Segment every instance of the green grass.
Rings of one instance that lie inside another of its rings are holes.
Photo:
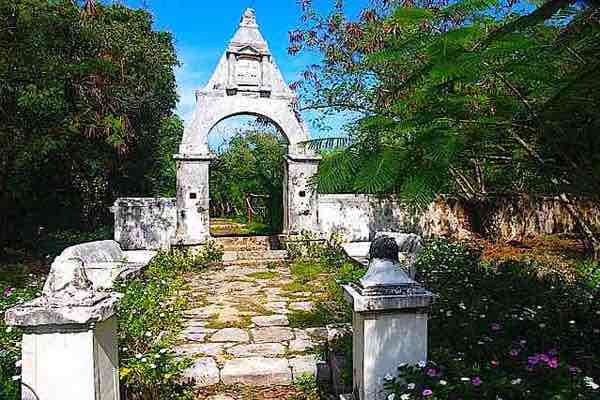
[[[293,263],[290,266],[291,273],[294,275],[294,280],[300,283],[307,283],[314,280],[318,275],[328,272],[327,268],[321,263],[317,260],[300,260]]]
[[[331,323],[336,322],[332,318],[331,314],[327,310],[317,306],[313,310],[307,311],[297,310],[299,311],[293,311],[287,315],[289,321],[290,327],[300,329],[304,328],[319,327],[323,327]]]
[[[274,271],[261,271],[259,272],[254,272],[246,275],[247,277],[252,279],[267,280],[273,279],[279,276],[280,275],[278,272]]]

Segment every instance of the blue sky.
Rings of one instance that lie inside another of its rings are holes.
[[[180,100],[176,111],[183,119],[188,119],[194,107],[194,90],[204,86],[210,77],[229,41],[237,29],[241,15],[247,7],[255,8],[260,29],[268,43],[276,61],[288,83],[298,79],[298,74],[304,70],[305,66],[318,60],[314,55],[302,54],[294,56],[287,55],[288,41],[288,32],[298,26],[300,10],[297,0],[223,0],[217,1],[195,0],[126,0],[128,6],[137,7],[144,5],[154,16],[156,29],[167,30],[173,33],[180,61],[182,65],[176,72]],[[342,118],[332,118],[329,122],[333,132],[323,132],[311,126],[310,121],[314,114],[306,117],[312,137],[334,134],[344,122]],[[356,11],[358,5],[367,3],[367,0],[349,0],[353,5],[350,9]],[[317,6],[327,8],[332,0],[317,0]]]

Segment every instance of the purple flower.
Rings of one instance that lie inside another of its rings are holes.
[[[472,385],[477,386],[481,385],[482,381],[481,381],[480,377],[477,376],[471,379],[471,381]]]
[[[581,370],[577,367],[570,366],[569,368],[569,372],[573,375],[575,375],[579,373],[580,371]]]
[[[550,361],[550,358],[545,354],[540,354],[539,356],[539,360],[543,362],[547,362],[546,363]]]
[[[426,373],[429,377],[435,377],[437,374],[437,372],[435,368],[429,368]]]
[[[528,364],[531,366],[533,366],[539,363],[540,359],[538,354],[533,355],[535,356],[529,356],[528,359]]]
[[[556,369],[558,366],[558,359],[556,358],[551,358],[547,363],[548,367],[554,369]]]
[[[423,389],[422,395],[426,397],[431,396],[433,393],[433,391],[429,389],[425,389],[424,391]]]
[[[13,288],[6,288],[4,291],[4,297],[8,297],[12,295],[14,293],[15,289]]]
[[[519,350],[517,349],[511,349],[509,353],[512,357],[517,357],[519,354]]]
[[[490,329],[493,331],[498,331],[502,329],[502,328],[501,324],[497,323],[493,323],[490,325]]]

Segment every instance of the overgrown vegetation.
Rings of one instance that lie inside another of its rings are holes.
[[[0,243],[37,239],[41,229],[51,233],[61,229],[93,230],[110,221],[108,208],[116,197],[126,195],[168,194],[166,187],[175,188],[174,163],[171,159],[182,131],[181,122],[172,114],[177,98],[173,68],[178,65],[171,33],[153,30],[153,18],[146,10],[129,8],[119,3],[108,5],[91,0],[81,1],[5,0],[0,3],[0,185]]]
[[[319,110],[319,114],[345,111],[357,117],[348,127],[348,136],[314,140],[310,144],[317,149],[336,149],[322,161],[316,183],[321,192],[395,193],[408,204],[423,207],[439,195],[451,195],[463,200],[473,208],[484,207],[497,196],[549,195],[560,199],[577,221],[588,253],[600,258],[600,234],[586,218],[577,200],[582,197],[599,204],[599,143],[600,114],[596,106],[600,101],[600,9],[597,1],[549,0],[533,4],[525,1],[479,1],[467,0],[405,1],[374,0],[354,19],[344,12],[344,2],[336,2],[331,11],[323,14],[309,0],[301,1],[303,25],[290,33],[290,54],[314,50],[323,61],[309,67],[301,80],[293,85],[302,95],[305,109]]]
[[[600,332],[599,314],[600,283],[597,264],[569,259],[566,270],[560,254],[540,259],[534,252],[506,256],[487,246],[484,252],[479,246],[436,238],[428,241],[417,261],[418,276],[423,285],[439,296],[430,312],[429,331],[429,363],[422,366],[401,366],[397,376],[387,376],[390,390],[399,399],[515,399],[520,398],[543,399],[589,399],[598,397]],[[290,324],[301,327],[318,326],[334,322],[351,322],[351,314],[341,294],[340,284],[359,281],[365,270],[347,260],[338,252],[338,262],[330,255],[336,253],[324,243],[320,244],[321,251],[309,241],[308,246],[313,257],[293,260],[291,267],[294,279],[313,292],[318,302],[312,311],[290,313]],[[345,355],[348,362],[345,377],[351,380],[351,333],[334,340],[325,351]],[[548,244],[558,239],[546,238]],[[318,255],[328,254],[326,261]]]
[[[287,151],[287,144],[279,132],[271,132],[265,129],[265,125],[257,122],[246,130],[238,132],[227,143],[224,149],[210,165],[211,209],[211,217],[233,217],[250,224],[247,233],[262,234],[276,232],[281,232],[283,221],[283,182],[284,158]]]
[[[390,380],[390,387],[398,398],[476,399],[519,398],[542,399],[589,399],[598,397],[598,387],[594,382],[600,378],[598,346],[600,342],[599,307],[599,282],[581,274],[577,279],[567,279],[559,274],[539,274],[539,270],[547,267],[534,261],[526,262],[509,261],[496,263],[481,262],[479,252],[467,246],[438,239],[427,244],[418,261],[418,267],[425,285],[440,296],[430,313],[429,332],[429,364],[415,367],[404,366],[399,369],[399,377]]]
[[[222,260],[223,250],[212,241],[194,254],[184,249],[158,253],[141,276],[132,280],[115,283],[116,290],[123,294],[117,313],[118,323],[121,388],[124,400],[193,399],[193,389],[182,377],[182,372],[190,365],[190,361],[175,354],[172,349],[182,328],[183,314],[189,300],[182,290],[185,285],[183,274],[190,271],[198,271]],[[45,274],[23,264],[3,266],[3,273],[0,279],[0,315],[13,306],[30,300],[41,295]],[[2,317],[0,324],[0,393],[2,399],[20,399],[20,382],[17,362],[21,356],[20,344],[22,332],[6,326]]]

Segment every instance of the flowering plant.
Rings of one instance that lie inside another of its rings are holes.
[[[440,296],[430,312],[429,329],[429,362],[414,366],[405,365],[399,366],[397,377],[389,377],[388,386],[393,399],[407,399],[569,399],[600,398],[599,382],[600,340],[600,295],[598,287],[584,280],[562,280],[555,275],[539,277],[536,264],[525,262],[507,262],[496,265],[487,265],[480,262],[478,251],[443,239],[435,239],[426,246],[417,263],[424,285]]]

